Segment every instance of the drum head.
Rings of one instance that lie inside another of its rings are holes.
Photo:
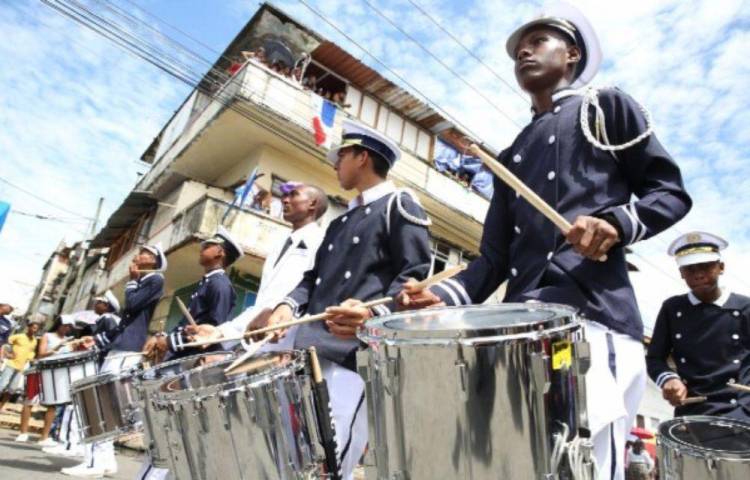
[[[57,365],[62,365],[74,363],[85,362],[94,359],[97,355],[95,351],[91,350],[86,351],[62,353],[43,358],[37,360],[37,364],[40,369],[51,368]]]
[[[187,371],[164,383],[159,390],[159,397],[163,400],[178,400],[184,398],[198,398],[221,391],[226,392],[268,382],[280,376],[294,373],[304,365],[302,352],[275,352],[257,355],[249,359],[229,372],[224,371],[233,363],[232,359]]]
[[[205,360],[209,360],[208,364],[228,359],[235,355],[230,352],[211,352],[193,355],[161,363],[153,367],[137,373],[137,378],[147,382],[170,378],[189,370],[203,366],[206,364]]]
[[[664,423],[659,428],[660,434],[668,443],[675,443],[698,452],[720,453],[724,456],[737,456],[750,459],[750,423],[732,419],[717,417],[700,416],[702,417],[686,417],[674,419]]]
[[[504,336],[544,330],[575,323],[575,309],[564,305],[535,303],[522,304],[506,304],[453,307],[412,311],[370,320],[359,335],[362,340],[367,341],[386,339],[394,340],[443,339],[482,336]]]

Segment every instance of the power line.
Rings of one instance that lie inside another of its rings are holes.
[[[39,220],[43,220],[54,221],[64,223],[78,223],[76,224],[84,223],[88,223],[88,221],[83,219],[79,219],[59,217],[45,215],[26,212],[15,209],[11,211],[11,213],[34,218]]]
[[[0,181],[6,184],[11,187],[16,189],[44,203],[65,212],[78,217],[88,220],[92,220],[92,218],[77,213],[59,205],[55,203],[49,201],[23,188],[16,185],[5,179],[0,177]]]
[[[499,113],[518,128],[523,128],[512,117],[503,110],[490,98],[468,81],[451,67],[411,35],[399,26],[389,17],[367,0],[360,0],[364,3],[379,16],[388,22],[392,26],[408,39],[436,61],[459,80],[483,99]]]
[[[431,15],[421,6],[412,0],[407,0],[411,5],[443,32],[465,51],[470,56],[483,66],[496,78],[505,85],[521,99],[526,105],[530,104],[529,99],[520,92],[510,83],[472,51],[453,34],[442,25],[436,18]]]

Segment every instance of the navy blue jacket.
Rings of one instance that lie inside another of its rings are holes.
[[[649,238],[674,224],[686,214],[691,206],[691,200],[684,188],[679,168],[653,134],[633,147],[617,153],[617,157],[596,148],[585,139],[578,120],[582,97],[575,95],[555,96],[554,109],[534,116],[508,149],[500,153],[499,160],[571,223],[580,215],[597,216],[607,219],[620,228],[623,241],[609,251],[607,262],[590,261],[577,253],[553,224],[499,180],[495,179],[494,192],[485,221],[479,256],[457,277],[434,286],[432,290],[448,305],[480,303],[489,297],[504,280],[509,279],[505,301],[522,302],[530,299],[571,305],[578,308],[582,316],[640,340],[643,326],[633,290],[628,276],[624,247],[641,239]],[[644,117],[636,102],[618,89],[602,90],[599,96],[610,144],[620,144],[634,138],[646,129]]]
[[[4,316],[0,316],[0,348],[7,343],[10,335],[11,335],[13,328],[13,322]]]
[[[236,294],[230,280],[223,270],[215,270],[203,276],[191,298],[188,309],[197,324],[210,324],[216,326],[228,321],[236,302]],[[180,352],[180,355],[170,355],[169,358],[173,358],[190,355],[198,351],[206,351],[198,349],[183,349],[182,345],[187,341],[183,331],[188,319],[183,318],[180,322],[170,333],[168,337],[168,345],[171,353]],[[217,344],[214,349],[219,350],[221,346]]]
[[[112,344],[108,342],[108,338],[115,335],[115,333],[120,321],[119,317],[112,313],[106,313],[97,318],[92,334],[98,346],[100,346],[100,351],[105,355],[110,349],[108,346]]]
[[[691,294],[675,296],[665,301],[658,315],[646,358],[649,375],[660,388],[671,378],[681,378],[688,388],[688,397],[703,396],[709,397],[706,402],[676,407],[675,416],[692,415],[728,415],[740,418],[750,419],[750,393],[737,391],[726,386],[728,382],[750,385],[750,298],[732,293],[712,304],[704,304]],[[676,368],[672,369],[667,360],[671,356]]]
[[[161,273],[150,273],[137,280],[127,281],[125,288],[125,301],[121,312],[121,320],[115,328],[94,337],[98,348],[105,350],[110,350],[132,352],[140,352],[148,336],[148,326],[157,304],[163,293],[164,278]]]
[[[431,259],[428,228],[408,221],[393,204],[390,214],[390,221],[386,217],[387,206],[392,194],[384,190],[384,195],[369,203],[354,208],[330,222],[316,256],[314,267],[305,273],[302,280],[283,302],[289,304],[297,315],[319,313],[350,298],[366,301],[388,296],[395,296],[409,277],[424,279],[429,271]],[[355,353],[359,345],[358,339],[344,340],[335,337],[327,329],[323,321],[300,325],[295,338],[295,348],[307,348],[314,345],[319,355],[351,369],[355,369]],[[421,207],[408,195],[401,193],[402,207],[410,214],[422,219],[427,217]],[[374,314],[388,314],[393,305],[384,305],[373,309]]]

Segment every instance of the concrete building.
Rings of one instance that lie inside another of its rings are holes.
[[[230,45],[197,89],[188,96],[141,158],[152,165],[91,243],[92,248],[109,248],[105,271],[96,288],[100,292],[110,287],[121,297],[130,261],[141,243],[161,243],[167,252],[166,293],[155,314],[152,330],[168,328],[181,318],[174,297],[186,299],[203,273],[197,262],[200,240],[213,233],[235,197],[235,188],[243,183],[253,167],[264,173],[255,186],[270,192],[274,198],[269,212],[254,210],[245,205],[231,212],[225,224],[242,243],[247,255],[231,268],[230,275],[238,294],[237,313],[254,302],[260,272],[270,246],[283,240],[291,228],[276,214],[273,202],[279,202],[278,184],[288,180],[300,180],[321,186],[330,196],[332,205],[323,223],[340,214],[352,194],[339,188],[332,165],[325,159],[326,148],[316,145],[313,124],[324,98],[305,86],[313,82],[320,94],[338,99],[333,129],[328,134],[338,138],[342,119],[354,118],[386,133],[402,147],[402,158],[390,174],[397,185],[413,189],[431,217],[436,270],[466,261],[477,254],[484,216],[489,201],[452,176],[439,172],[432,161],[437,140],[448,146],[464,135],[452,122],[333,43],[268,4],[263,4]],[[265,62],[255,58],[233,64],[231,59],[240,58],[241,52],[258,51],[261,46],[266,50]],[[281,70],[288,64],[298,68],[296,78]]]

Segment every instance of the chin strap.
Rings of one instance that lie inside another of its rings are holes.
[[[588,87],[581,94],[583,97],[580,110],[580,124],[583,134],[590,144],[601,150],[609,152],[617,158],[615,152],[624,150],[633,146],[644,140],[652,134],[653,130],[652,118],[648,110],[640,104],[638,105],[645,118],[646,124],[646,130],[633,139],[622,144],[618,145],[611,145],[606,131],[605,118],[604,112],[599,103],[598,94],[598,90],[594,87]],[[595,111],[594,124],[594,131],[592,132],[589,120],[589,110],[592,105]]]

